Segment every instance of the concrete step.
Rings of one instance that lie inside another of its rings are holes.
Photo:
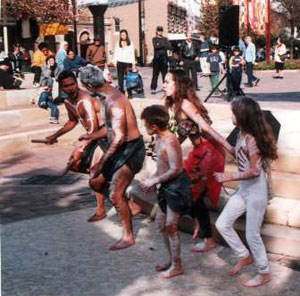
[[[34,73],[26,72],[25,74],[24,72],[25,80],[22,84],[22,87],[25,88],[32,88],[33,84],[34,76],[35,74]]]
[[[272,174],[273,188],[275,196],[280,197],[285,199],[289,199],[296,200],[300,201],[300,174],[287,173],[278,171],[272,171]],[[238,170],[237,169],[236,165],[232,164],[226,164],[225,171],[233,172]],[[231,181],[233,182],[226,182],[226,184],[225,185],[231,188],[237,188],[239,182],[235,181]]]
[[[268,222],[268,216],[266,213],[266,218],[261,230],[261,234],[267,251],[270,253],[283,255],[295,257],[300,259],[300,228],[294,227],[284,226]],[[154,206],[156,203],[156,198],[148,199],[150,198],[145,199],[142,197],[137,196],[136,201],[140,204],[142,208],[142,212],[149,215],[153,218],[155,215],[156,210]],[[193,234],[194,223],[193,219],[188,216],[184,216],[180,218],[179,227],[182,231]],[[214,239],[218,242],[224,243],[223,239],[218,232],[215,227],[215,223],[219,214],[218,212],[211,212],[210,218],[213,231],[213,235]],[[234,227],[237,231],[241,237],[244,243],[246,243],[245,232],[245,216],[243,216],[237,220]]]
[[[34,130],[34,126],[39,125],[45,124],[49,122],[50,114],[50,109],[46,110],[40,108],[35,105],[29,106],[22,106],[12,107],[5,110],[0,110],[0,132],[10,129],[26,127],[31,126]],[[59,121],[63,122],[67,121],[67,112],[64,105],[58,106],[59,110]]]
[[[0,110],[4,110],[8,109],[12,107],[23,106],[29,106],[31,105],[31,101],[34,100],[36,101],[38,97],[38,89],[36,88],[30,88],[26,89],[8,90],[0,91]]]
[[[44,124],[44,125],[35,126],[33,130],[31,126],[24,128],[13,129],[14,132],[12,134],[9,130],[4,133],[0,133],[0,153],[1,157],[9,156],[15,154],[29,150],[34,147],[35,148],[42,147],[46,144],[41,144],[31,143],[31,139],[42,139],[58,130],[63,124],[57,125]],[[81,134],[85,133],[85,130],[78,124],[73,130],[66,134],[60,137],[58,144],[69,144],[77,139]]]

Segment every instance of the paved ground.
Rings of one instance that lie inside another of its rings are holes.
[[[300,109],[300,88],[299,84],[300,78],[300,70],[294,70],[290,71],[284,71],[284,80],[273,79],[274,71],[256,71],[255,75],[261,79],[261,80],[257,87],[248,88],[243,85],[246,81],[246,75],[243,75],[243,80],[242,87],[246,95],[256,98],[264,108],[271,107]],[[162,97],[163,93],[161,91],[155,95],[150,95],[150,87],[152,71],[151,68],[141,68],[141,72],[144,80],[145,90],[148,97],[153,97],[157,98]],[[210,85],[209,78],[198,76],[198,82],[201,90],[197,92],[200,98],[204,101],[210,91]],[[221,96],[214,96],[209,99],[208,103],[227,103]],[[158,90],[161,90],[162,83],[161,81],[161,77],[159,77],[159,83]],[[225,88],[225,83],[223,83],[220,88],[221,90]]]
[[[229,248],[218,246],[211,252],[203,255],[190,253],[191,239],[190,234],[182,234],[182,250],[186,274],[177,278],[166,281],[156,279],[155,263],[165,256],[161,239],[153,224],[148,222],[146,216],[140,216],[134,220],[134,231],[137,237],[137,246],[118,252],[111,252],[107,249],[122,234],[115,211],[107,202],[108,220],[89,225],[86,220],[93,212],[95,202],[87,186],[87,181],[84,177],[69,185],[20,185],[22,181],[38,174],[56,175],[62,170],[71,148],[66,146],[47,147],[36,149],[16,157],[1,160],[0,187],[1,185],[2,247],[2,296],[89,296],[93,295],[102,296],[118,295],[123,296],[141,296],[222,295],[298,295],[300,271],[286,267],[283,263],[286,258],[270,256],[274,281],[266,286],[255,290],[242,288],[241,283],[250,278],[255,272],[254,267],[247,268],[243,274],[233,278],[226,275],[227,269],[236,261]]]

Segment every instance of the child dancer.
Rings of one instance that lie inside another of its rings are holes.
[[[224,182],[234,180],[241,180],[239,190],[230,199],[216,222],[216,227],[225,240],[239,257],[237,264],[229,271],[229,275],[234,275],[241,271],[244,266],[252,264],[254,260],[258,270],[258,275],[244,284],[245,287],[256,287],[265,284],[271,280],[270,272],[266,250],[260,235],[260,231],[268,201],[267,182],[265,170],[269,165],[269,161],[277,159],[277,150],[274,137],[270,126],[266,123],[261,110],[257,102],[250,98],[246,98],[234,99],[231,106],[233,115],[231,120],[240,130],[235,150],[235,156],[237,160],[238,168],[238,172],[234,173],[215,173],[216,179],[220,182]],[[241,241],[233,227],[234,222],[246,211],[246,237],[252,256],[250,255],[248,250]],[[234,153],[233,147],[232,154]]]
[[[165,108],[159,105],[154,105],[144,109],[141,116],[149,135],[156,135],[157,169],[155,175],[140,183],[140,188],[145,192],[150,192],[154,190],[156,185],[161,184],[157,195],[159,207],[156,218],[158,229],[163,235],[166,246],[170,256],[169,260],[165,263],[156,266],[156,271],[164,271],[157,277],[165,279],[173,277],[182,274],[183,270],[181,262],[180,242],[178,228],[178,221],[181,214],[185,214],[190,211],[191,199],[190,184],[189,179],[182,166],[182,153],[180,144],[176,136],[171,132],[167,128],[169,120],[169,116]]]

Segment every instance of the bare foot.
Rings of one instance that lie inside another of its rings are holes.
[[[158,264],[155,268],[157,272],[165,271],[170,268],[171,264],[170,260],[169,262],[161,264]]]
[[[192,247],[191,252],[206,252],[214,248],[215,246],[214,242],[212,238],[206,238],[208,239],[203,239],[205,240],[198,243],[194,246]]]
[[[109,248],[109,250],[114,251],[124,249],[129,247],[135,244],[135,239],[133,238],[123,239],[122,237],[122,239],[118,241],[113,245]]]
[[[247,256],[249,257],[243,259],[239,259],[239,260],[235,266],[228,271],[228,274],[231,276],[238,274],[243,268],[245,266],[250,265],[254,262],[252,257],[251,256]]]
[[[168,279],[172,277],[180,275],[184,273],[182,266],[177,266],[175,267],[170,267],[167,271],[160,273],[157,277],[160,279]]]
[[[87,221],[88,222],[96,222],[101,220],[105,218],[107,215],[104,211],[102,214],[98,214],[96,213],[90,217]]]
[[[142,207],[131,199],[128,201],[128,205],[130,209],[132,215],[134,216],[141,213],[142,209]]]
[[[258,287],[267,283],[270,281],[271,281],[271,276],[268,272],[267,274],[259,274],[255,276],[255,277],[243,284],[243,286],[249,288],[253,288]]]

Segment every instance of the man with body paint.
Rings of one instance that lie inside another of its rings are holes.
[[[72,130],[78,123],[80,121],[87,133],[79,137],[78,141],[75,142],[75,147],[68,162],[65,173],[69,170],[84,173],[89,173],[89,170],[99,158],[101,154],[101,150],[106,150],[106,130],[100,115],[100,105],[98,100],[92,97],[85,91],[79,88],[75,75],[70,71],[63,71],[58,78],[59,83],[62,90],[68,97],[64,101],[64,103],[68,113],[68,120],[65,125],[53,134],[47,137],[48,144],[53,144],[56,140],[56,139]],[[88,222],[93,222],[98,221],[106,217],[106,212],[104,206],[104,197],[96,192],[97,208],[95,214],[88,219]]]
[[[118,250],[123,249],[135,244],[132,228],[132,215],[125,194],[127,188],[133,179],[135,174],[141,170],[145,156],[145,148],[143,139],[139,131],[135,114],[129,100],[119,91],[106,82],[103,76],[103,71],[93,65],[89,65],[81,69],[79,77],[83,85],[95,96],[99,98],[102,117],[105,123],[108,142],[108,148],[103,155],[98,163],[91,168],[91,173],[90,186],[99,194],[103,195],[109,183],[109,197],[118,212],[123,228],[123,234],[121,239],[111,246],[110,250]]]

